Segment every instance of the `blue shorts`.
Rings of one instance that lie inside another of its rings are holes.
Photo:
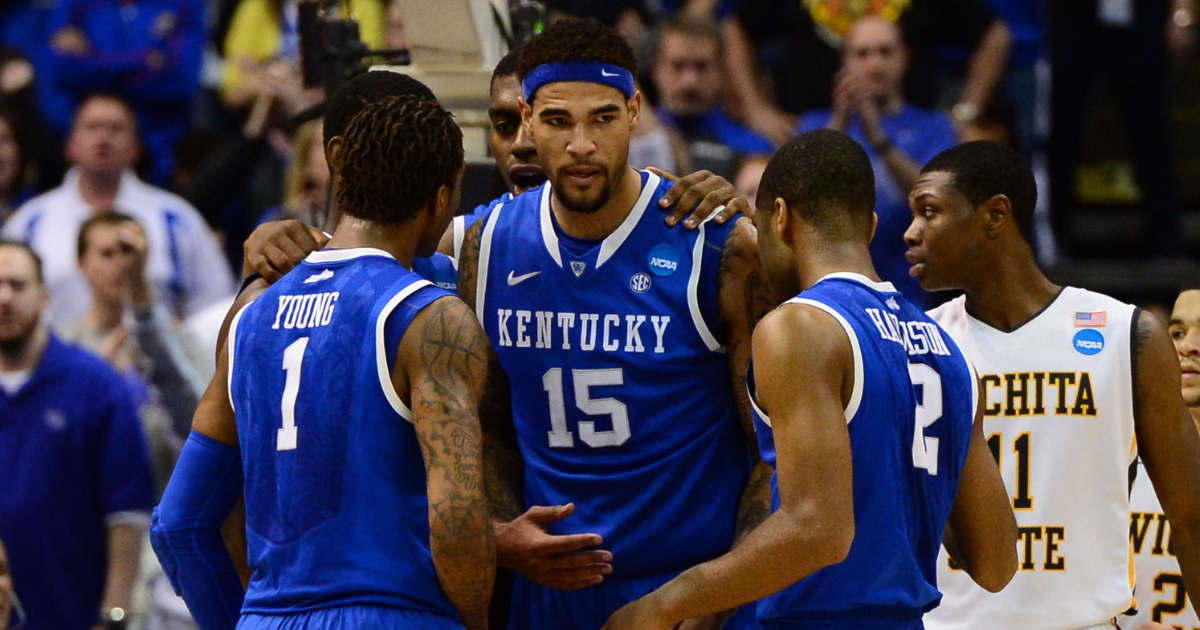
[[[543,586],[518,575],[515,582],[508,626],[510,630],[599,630],[613,613],[623,606],[650,593],[676,576],[678,571],[654,576],[602,582],[598,585],[575,591],[555,589]],[[754,627],[754,604],[749,604],[724,625],[725,630],[748,630]]]
[[[276,615],[248,613],[242,615],[237,625],[238,630],[463,630],[462,624],[452,619],[435,614],[395,608],[368,606],[343,606],[300,613]]]

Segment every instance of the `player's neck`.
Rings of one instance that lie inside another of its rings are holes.
[[[95,211],[107,210],[114,204],[119,191],[122,178],[122,173],[111,173],[89,172],[84,171],[81,175],[79,181],[80,193],[85,202]]]
[[[372,248],[381,250],[388,253],[407,268],[411,269],[416,254],[418,238],[421,232],[420,226],[411,221],[396,225],[390,225],[369,221],[341,213],[341,218],[326,247],[330,249]]]
[[[973,274],[976,279],[974,286],[965,288],[966,306],[971,315],[997,329],[1008,331],[1014,330],[1034,317],[1057,297],[1062,288],[1049,280],[1037,265],[1031,251],[996,258],[980,257],[988,262],[987,269],[982,268]]]
[[[878,283],[880,279],[874,267],[869,251],[859,243],[842,243],[840,244],[824,244],[801,248],[797,265],[802,288],[806,291],[823,278],[834,273],[851,273],[864,276]]]
[[[568,235],[575,238],[589,240],[596,240],[605,238],[614,232],[626,219],[636,203],[642,190],[640,173],[632,168],[627,168],[620,182],[615,188],[608,201],[599,209],[590,213],[575,212],[566,208],[561,204],[556,195],[552,195],[551,209],[561,229]]]
[[[1195,407],[1189,407],[1189,411],[1192,417],[1198,431],[1200,431],[1200,405]]]
[[[15,372],[34,368],[39,362],[49,340],[49,332],[46,326],[39,323],[32,334],[23,339],[0,343],[0,372]]]

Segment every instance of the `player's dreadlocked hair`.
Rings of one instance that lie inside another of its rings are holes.
[[[440,186],[453,187],[463,166],[464,154],[461,131],[450,114],[437,101],[407,95],[389,97],[367,104],[351,121],[344,134],[344,145],[337,171],[340,177],[336,201],[341,210],[351,216],[380,223],[395,224],[408,221],[436,197]]]
[[[327,99],[323,127],[323,140],[326,147],[332,138],[344,134],[350,122],[361,110],[365,104],[377,101],[389,96],[412,95],[436,101],[435,95],[427,86],[412,77],[396,72],[384,70],[375,70],[363,73],[344,83]]]
[[[594,19],[578,19],[566,18],[553,23],[542,33],[524,45],[517,60],[517,74],[523,80],[534,68],[547,63],[581,61],[596,61],[621,67],[636,76],[636,57],[631,47],[617,32]]]

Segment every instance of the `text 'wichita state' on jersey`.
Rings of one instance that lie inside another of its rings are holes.
[[[938,579],[945,597],[941,606],[926,618],[929,630],[997,630],[1018,627],[1028,630],[1063,630],[1104,623],[1131,606],[1128,470],[1134,456],[1132,338],[1136,309],[1106,296],[1066,287],[1046,308],[1016,330],[1001,331],[971,316],[962,297],[930,312],[972,360],[981,378],[985,436],[1005,481],[1019,529],[1017,574],[1001,594],[990,594],[977,586],[942,553]]]

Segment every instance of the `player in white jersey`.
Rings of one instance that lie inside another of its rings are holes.
[[[1119,619],[1122,630],[1163,630],[1171,628],[1186,630],[1200,630],[1200,619],[1184,587],[1172,540],[1171,529],[1155,492],[1145,475],[1144,466],[1139,462],[1138,476],[1135,480],[1131,496],[1130,534],[1135,563],[1137,612]],[[1200,289],[1190,289],[1179,293],[1172,312],[1168,331],[1175,345],[1182,371],[1182,394],[1200,431]]]
[[[1022,156],[998,143],[973,142],[947,150],[926,164],[909,197],[914,219],[906,235],[911,272],[926,290],[962,289],[966,294],[931,312],[974,363],[984,385],[985,433],[1001,468],[1020,528],[1020,570],[1004,591],[992,595],[975,586],[963,572],[952,569],[944,553],[939,562],[939,586],[945,595],[941,606],[925,619],[930,630],[1064,630],[1108,624],[1132,605],[1128,470],[1139,451],[1175,530],[1174,543],[1185,581],[1200,587],[1200,441],[1175,384],[1181,373],[1164,326],[1150,314],[1100,294],[1052,284],[1038,267],[1029,242],[1037,192],[1032,173]]]

